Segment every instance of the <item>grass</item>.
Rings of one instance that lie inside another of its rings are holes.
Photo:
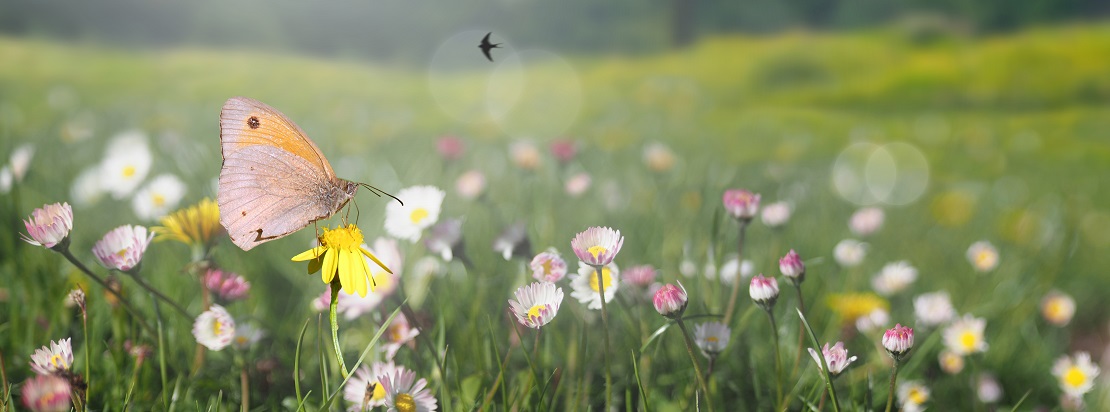
[[[77,173],[98,162],[111,135],[136,128],[149,135],[156,155],[151,174],[174,173],[189,183],[185,206],[209,195],[220,167],[217,116],[224,99],[243,94],[277,107],[309,133],[342,176],[391,190],[430,183],[448,191],[443,217],[464,217],[464,239],[474,268],[448,263],[443,276],[417,277],[415,263],[429,253],[421,243],[402,243],[405,298],[430,327],[416,350],[402,348],[396,360],[428,379],[441,408],[454,410],[511,409],[587,410],[605,404],[598,317],[567,294],[558,317],[543,330],[532,358],[532,331],[513,332],[505,301],[529,279],[525,261],[506,261],[487,248],[506,225],[524,220],[534,252],[555,246],[576,267],[569,245],[572,235],[594,224],[616,227],[627,237],[617,262],[623,268],[646,263],[660,269],[660,282],[684,281],[692,299],[686,316],[721,314],[728,292],[713,281],[678,274],[684,259],[702,267],[710,250],[717,265],[735,248],[736,226],[724,217],[719,198],[725,188],[744,187],[763,194],[764,202],[790,200],[795,213],[783,231],[757,223],[749,227],[744,255],[760,273],[778,275],[775,260],[792,247],[807,260],[806,315],[819,341],[843,340],[860,361],[836,381],[842,408],[855,411],[866,399],[886,399],[887,362],[875,336],[843,327],[826,303],[830,294],[870,290],[869,278],[888,262],[908,259],[922,274],[908,290],[889,298],[892,322],[913,323],[912,296],[936,290],[948,290],[958,312],[987,318],[988,352],[972,357],[962,375],[946,376],[938,368],[939,332],[919,331],[916,351],[900,368],[899,381],[921,380],[933,390],[928,406],[937,411],[975,406],[970,371],[993,371],[1005,391],[1000,405],[1057,405],[1060,392],[1049,370],[1056,357],[1078,350],[1103,353],[1107,318],[1102,301],[1110,240],[1110,193],[1102,188],[1110,153],[1104,131],[1110,126],[1110,25],[1039,28],[996,38],[946,37],[922,44],[894,29],[842,34],[790,33],[769,38],[712,38],[683,51],[648,57],[579,57],[527,67],[529,80],[516,130],[552,130],[536,112],[581,107],[577,118],[559,134],[506,134],[490,116],[460,119],[443,112],[428,88],[426,69],[380,66],[358,61],[323,61],[288,55],[188,49],[137,52],[98,45],[59,44],[35,39],[0,38],[0,154],[28,141],[38,149],[26,180],[0,203],[0,276],[0,349],[17,404],[32,350],[62,337],[83,343],[79,314],[60,303],[76,282],[90,289],[89,326],[94,408],[115,409],[128,395],[134,363],[122,346],[129,340],[157,347],[157,354],[138,369],[130,402],[136,409],[236,409],[241,402],[238,361],[249,365],[251,406],[260,410],[296,408],[301,393],[309,410],[320,406],[341,380],[330,355],[330,336],[309,303],[327,288],[289,259],[311,241],[310,230],[245,253],[225,241],[216,249],[215,262],[252,282],[251,298],[228,307],[239,323],[257,323],[267,336],[250,350],[209,352],[201,370],[193,375],[192,320],[162,309],[163,340],[142,331],[58,255],[16,240],[32,207],[67,200]],[[830,256],[856,206],[841,199],[829,185],[832,163],[849,142],[910,142],[929,160],[929,188],[917,202],[890,208],[861,268],[841,270]],[[679,334],[651,335],[666,324],[637,293],[625,291],[609,306],[617,406],[630,409],[691,410],[696,384]],[[767,410],[775,401],[769,330],[750,301],[741,298],[731,341],[709,377],[710,400],[723,410]],[[169,242],[152,244],[140,275],[195,315],[201,311],[200,288],[183,270],[190,257],[186,247]],[[92,243],[114,226],[139,223],[126,200],[107,198],[76,209],[72,251],[90,265]],[[565,168],[546,155],[539,170],[522,172],[507,160],[507,142],[526,136],[544,142],[564,134],[581,141],[581,154]],[[340,341],[348,361],[355,360],[396,305],[385,304],[376,312],[340,324]],[[818,402],[824,384],[806,356],[784,384],[793,411]],[[1068,328],[1051,327],[1039,317],[1039,300],[1052,288],[1075,296],[1079,309]],[[455,103],[481,105],[487,72],[463,72],[437,79]],[[792,365],[798,330],[793,291],[785,290],[776,307],[785,369]],[[985,238],[1001,248],[1002,264],[988,275],[975,274],[963,256],[969,244]],[[486,173],[490,187],[481,201],[462,200],[453,190],[455,177],[472,167]],[[652,172],[641,161],[643,145],[658,140],[672,147],[678,161],[670,171]],[[385,201],[361,195],[357,220],[370,238],[378,236]],[[444,162],[435,154],[435,139],[448,133],[464,137],[468,151],[458,162]],[[580,198],[563,194],[563,181],[580,170],[593,176],[593,187]],[[155,321],[151,299],[129,279],[122,279],[127,297]],[[1104,387],[1087,396],[1092,411],[1107,403]],[[443,376],[425,344],[446,355]],[[75,349],[78,371],[89,360]]]

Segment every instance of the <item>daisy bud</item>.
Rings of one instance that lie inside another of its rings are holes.
[[[688,297],[684,288],[680,282],[678,287],[672,284],[666,284],[655,293],[653,299],[654,306],[658,313],[668,318],[674,319],[681,317],[686,308],[688,301]]]
[[[765,277],[761,274],[752,277],[749,290],[751,298],[759,305],[766,310],[771,310],[779,294],[779,290],[776,278],[769,278]]]
[[[550,150],[552,155],[562,164],[568,163],[576,157],[578,149],[577,143],[573,140],[565,138],[555,140],[550,143]]]
[[[723,203],[726,211],[734,218],[746,222],[750,221],[759,210],[760,200],[760,195],[741,189],[732,189],[726,191],[723,196]]]
[[[35,209],[29,219],[24,221],[28,234],[26,235],[21,234],[22,239],[31,244],[52,249],[66,246],[69,233],[72,229],[73,219],[72,209],[68,203],[45,204],[42,208]]]
[[[784,257],[779,260],[779,267],[782,274],[788,279],[795,283],[801,283],[805,277],[805,268],[804,264],[797,253],[792,248]]]
[[[565,277],[567,273],[567,264],[561,257],[556,250],[552,248],[535,256],[530,263],[530,267],[536,280],[544,282],[557,282]]]
[[[897,323],[894,328],[887,330],[884,334],[882,341],[883,346],[887,350],[891,357],[898,361],[905,357],[912,349],[914,337],[912,328],[905,327]]]

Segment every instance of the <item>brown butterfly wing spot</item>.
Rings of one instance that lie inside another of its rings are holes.
[[[317,147],[297,125],[274,108],[255,100],[242,97],[233,97],[226,102],[221,113],[221,138],[223,153],[225,160],[229,152],[256,145],[274,146],[307,160],[331,177],[335,176],[330,165]]]
[[[247,124],[250,129],[258,129],[260,126],[260,122],[257,116],[250,116],[247,121]]]

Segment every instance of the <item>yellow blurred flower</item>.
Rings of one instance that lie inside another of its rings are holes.
[[[363,247],[363,236],[361,231],[354,223],[347,226],[341,226],[331,230],[324,228],[319,238],[320,245],[294,256],[293,261],[309,261],[308,272],[313,273],[321,269],[321,279],[326,284],[330,284],[338,273],[340,283],[344,292],[350,294],[358,293],[362,297],[366,297],[368,285],[370,290],[374,290],[375,286],[370,268],[363,256],[369,258],[387,272],[392,273],[379,259]]]
[[[835,312],[839,315],[844,323],[854,322],[856,319],[869,314],[877,309],[881,309],[889,311],[889,303],[882,298],[872,293],[845,293],[830,295],[827,300],[827,305]]]
[[[205,198],[196,204],[176,211],[162,218],[161,222],[162,226],[153,227],[156,241],[173,240],[189,245],[197,245],[211,247],[217,239],[217,235],[223,233],[223,228],[219,221],[219,211],[217,203],[209,198]]]

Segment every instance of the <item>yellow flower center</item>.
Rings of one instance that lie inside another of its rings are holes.
[[[545,260],[542,265],[544,275],[545,274],[551,274],[552,272],[552,261],[550,260]]]
[[[389,328],[389,334],[391,341],[395,342],[399,342],[403,337],[402,332],[402,327],[399,325],[394,325]]]
[[[352,224],[345,227],[340,227],[333,230],[324,229],[323,233],[320,237],[321,244],[332,249],[349,249],[361,247],[363,240],[363,236],[360,229],[356,226]]]
[[[214,336],[219,336],[221,333],[222,327],[222,323],[218,320],[213,320],[213,324],[212,328]]]
[[[595,245],[588,248],[587,251],[597,260],[598,256],[606,252],[608,250],[604,247],[599,245]]]
[[[909,402],[920,405],[926,402],[928,398],[926,394],[922,391],[916,388],[911,388],[909,392],[907,397]]]
[[[1047,304],[1046,309],[1046,316],[1051,320],[1057,322],[1062,322],[1067,318],[1066,313],[1065,306],[1061,300],[1062,299],[1053,299]]]
[[[1077,388],[1082,386],[1088,379],[1085,373],[1077,366],[1071,366],[1063,375],[1063,382],[1070,387]]]
[[[63,367],[67,366],[64,362],[62,358],[61,354],[53,354],[53,355],[50,360],[51,364],[56,367],[59,366],[63,366]]]
[[[418,224],[429,216],[429,211],[424,208],[417,208],[410,213],[410,219],[413,224]]]
[[[975,349],[978,342],[978,338],[974,332],[970,331],[964,331],[960,336],[960,343],[966,351],[971,351]]]
[[[403,394],[398,394],[394,401],[394,407],[400,412],[416,412],[416,404],[414,398],[410,395],[406,393],[401,393]]]
[[[719,342],[719,338],[715,336],[710,336],[706,338],[706,341],[711,343],[715,343]]]
[[[124,248],[116,252],[116,255],[121,258],[125,257],[129,249],[130,248]]]
[[[976,266],[983,268],[987,268],[994,265],[996,260],[996,256],[989,250],[981,250],[976,256]]]
[[[136,168],[133,166],[129,165],[124,167],[122,171],[123,177],[128,178],[133,177],[136,173]]]
[[[248,340],[246,336],[239,336],[235,338],[236,343],[241,346],[247,345],[248,341]]]
[[[545,305],[534,305],[527,311],[528,319],[533,319],[538,321],[541,318],[542,312],[546,310],[547,306]]]
[[[604,267],[602,270],[603,285],[606,290],[611,286],[612,282],[610,269],[608,267]],[[597,275],[596,269],[590,276],[590,287],[595,291],[599,291]]]
[[[155,206],[160,207],[164,206],[166,202],[166,200],[164,196],[160,194],[153,194],[152,197],[152,202]]]

